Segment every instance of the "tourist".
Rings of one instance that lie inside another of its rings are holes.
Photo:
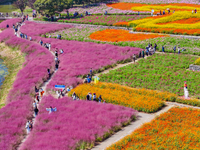
[[[91,67],[90,71],[90,75],[92,79],[92,74],[93,72]]]
[[[93,93],[93,101],[96,101],[96,93]]]
[[[192,10],[192,15],[194,12],[194,10]]]
[[[178,47],[178,54],[180,54],[180,47]]]
[[[89,92],[86,96],[86,98],[89,102],[90,98],[89,94],[90,94]]]
[[[39,111],[37,107],[37,105],[34,109],[34,111],[35,117],[36,117]]]
[[[73,92],[72,96],[73,100],[76,100],[76,96],[77,97],[75,92]]]
[[[175,13],[175,10],[172,12]]]
[[[142,56],[144,59],[144,49],[142,52]]]
[[[165,51],[164,50],[164,46],[162,46],[162,50],[163,54]]]
[[[92,95],[93,94],[89,93],[89,98],[90,102],[92,99]]]
[[[60,48],[60,53],[63,54],[63,50],[61,49]]]
[[[165,10],[163,10],[163,15],[165,15]]]
[[[175,45],[173,49],[174,51],[174,55],[176,51],[176,46]]]
[[[15,25],[13,23],[13,29],[15,29]]]
[[[37,103],[38,102],[34,101],[33,106],[33,108],[36,108],[37,107]]]
[[[43,41],[41,39],[40,42],[39,42],[41,46],[43,45]]]
[[[168,9],[168,14],[170,14],[170,9]]]
[[[29,40],[32,41],[32,39],[33,38],[29,37]]]
[[[50,108],[46,108],[47,112],[48,110],[50,115],[52,112],[56,112],[57,110],[56,106],[55,108],[51,108],[53,107],[51,105]]]
[[[160,15],[162,15],[162,11],[160,9]]]
[[[87,79],[87,83],[90,83],[91,82],[91,78],[90,75]]]
[[[55,63],[58,63],[58,57],[55,57],[54,61],[55,59]]]
[[[102,99],[101,94],[98,99],[99,103],[103,100]]]
[[[88,13],[87,10],[85,14],[86,14],[87,17]]]
[[[55,56],[56,57],[58,57],[57,49],[56,47]]]
[[[107,9],[104,14],[105,15],[109,14],[107,12]]]
[[[31,120],[28,120],[25,127],[27,131],[27,134],[29,134],[32,128],[32,124]]]
[[[48,44],[49,52],[51,49],[51,43]]]
[[[138,15],[140,15],[140,12],[138,10]]]
[[[83,83],[87,83],[87,78],[84,78]]]
[[[136,57],[135,53],[134,55],[133,53],[133,60],[135,64]]]
[[[139,53],[139,58],[141,58],[141,50]]]
[[[105,100],[104,99],[103,104],[105,104]]]
[[[37,93],[39,91],[35,85],[35,93]]]
[[[157,44],[155,42],[154,49],[154,53],[155,53],[157,46]]]
[[[28,20],[28,16],[29,17],[27,13],[26,19]]]
[[[51,38],[51,34],[50,33],[49,38]]]
[[[9,28],[9,24],[8,23],[6,27]]]
[[[197,13],[197,12],[196,8],[194,12]]]
[[[48,75],[49,75],[49,79],[50,79],[51,75],[50,69],[47,69]]]
[[[187,88],[187,84],[185,80],[184,82],[184,88],[188,89]]]

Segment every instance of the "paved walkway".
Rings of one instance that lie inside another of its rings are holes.
[[[92,150],[102,150],[107,149],[105,148],[113,144],[126,136],[130,134],[134,131],[140,127],[145,123],[152,121],[157,116],[158,116],[163,113],[168,111],[170,108],[174,107],[173,105],[169,105],[163,108],[163,109],[156,113],[150,114],[140,112],[137,117],[137,120],[132,122],[131,123],[131,124],[125,127],[121,130],[113,135],[109,138],[102,142],[98,145],[93,148]]]
[[[43,96],[47,93],[46,88],[48,84],[51,80],[53,76],[54,76],[57,71],[58,70],[54,70],[49,79],[43,83],[41,87],[39,87],[39,90],[41,88],[45,91],[44,92]],[[31,133],[31,131],[28,135],[27,133],[24,138],[21,142],[21,143],[17,149],[20,149],[18,150],[22,149],[24,143],[27,139]],[[36,117],[35,119],[35,117],[32,118],[33,126],[34,127]],[[42,97],[40,101],[38,104],[38,109],[39,107],[40,102],[41,104],[42,99]],[[50,51],[53,56],[54,56],[54,53],[51,51]],[[34,117],[34,112],[33,111],[33,115]],[[47,51],[49,51],[48,48]],[[33,40],[32,42],[34,42]]]

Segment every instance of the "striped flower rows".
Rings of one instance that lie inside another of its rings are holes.
[[[163,114],[151,122],[143,125],[143,126],[121,140],[107,148],[107,150],[120,150],[141,149],[139,150],[148,149],[200,149],[199,138],[200,140],[200,133],[199,135],[200,129],[200,111],[198,110],[194,110],[186,108],[180,109],[182,108],[172,108],[171,110],[166,113]]]

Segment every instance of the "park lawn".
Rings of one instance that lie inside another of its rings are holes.
[[[196,56],[187,55],[169,54],[156,54],[146,59],[142,59],[138,62],[136,64],[132,64],[118,69],[110,71],[108,74],[104,74],[100,76],[100,80],[104,82],[108,82],[122,84],[130,87],[139,88],[144,88],[154,90],[166,91],[180,95],[180,96],[184,94],[183,87],[184,81],[187,81],[190,96],[199,96],[200,91],[199,87],[200,83],[199,78],[200,73],[198,72],[188,70],[190,64],[193,64],[197,58]]]
[[[120,150],[141,149],[139,150],[148,149],[185,149],[183,150],[190,149],[200,149],[200,141],[199,143],[200,135],[200,111],[198,110],[193,109],[189,108],[172,108],[167,112],[161,115],[151,122],[145,124],[140,128],[133,132],[129,135],[107,148],[107,150]]]

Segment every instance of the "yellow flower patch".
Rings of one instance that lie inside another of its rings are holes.
[[[93,84],[84,84],[80,85],[71,91],[69,94],[71,96],[74,91],[80,98],[81,99],[86,99],[86,95],[90,92],[91,94],[96,93],[98,99],[99,94],[100,95],[101,95],[104,101],[105,99],[106,103],[110,103],[124,106],[133,108],[134,109],[140,111],[151,113],[156,111],[163,107],[164,103],[162,100],[171,100],[176,98],[176,96],[177,95],[166,92],[159,92],[151,90],[141,89],[136,89],[123,86],[117,84],[107,83],[101,83],[95,84],[91,83]]]

